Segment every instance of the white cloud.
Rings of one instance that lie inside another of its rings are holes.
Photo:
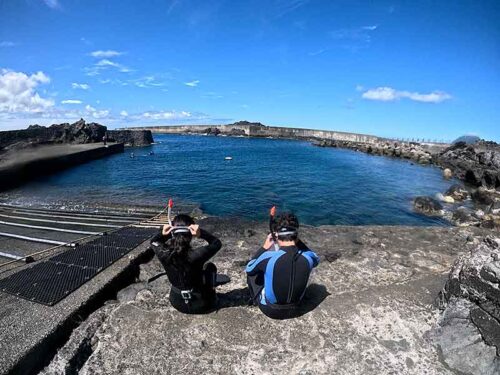
[[[38,85],[45,84],[50,82],[50,78],[40,71],[29,76],[22,72],[18,72],[2,69],[0,72],[0,112],[17,113],[36,113],[43,112],[54,106],[54,101],[51,99],[42,98],[35,90]]]
[[[175,111],[150,111],[134,116],[135,118],[139,117],[147,120],[177,120],[191,118],[192,116],[191,112],[183,111],[179,112]]]
[[[67,100],[63,100],[62,99],[61,104],[81,104],[82,102],[81,100],[69,99],[65,99]]]
[[[362,94],[362,98],[369,100],[384,101],[394,101],[398,100],[402,98],[406,98],[415,101],[429,103],[439,103],[446,100],[451,99],[451,95],[441,91],[435,91],[427,94],[423,94],[416,92],[402,91],[396,90],[390,87],[378,87],[366,91]]]
[[[107,66],[116,67],[120,67],[120,64],[114,62],[107,59],[104,59],[100,60],[94,65],[99,66]]]
[[[87,105],[86,104],[85,109],[88,115],[92,116],[93,118],[100,119],[106,118],[109,116],[110,112],[109,110],[98,110],[95,108],[89,105]]]
[[[2,48],[13,47],[17,45],[13,42],[9,41],[3,41],[1,42],[0,43],[0,48]]]
[[[378,25],[372,25],[370,26],[365,26],[361,28],[364,30],[373,31],[377,29]]]
[[[198,86],[198,85],[200,81],[198,80],[194,80],[192,81],[183,83],[185,84],[185,85],[190,87],[194,87]]]
[[[75,89],[89,90],[90,88],[91,87],[87,84],[83,83],[72,83],[72,88]]]
[[[121,52],[113,50],[98,50],[90,53],[91,56],[98,58],[109,58],[119,56],[123,54],[123,52]]]
[[[60,7],[59,1],[57,0],[43,0],[45,4],[49,7],[53,9],[56,9]]]
[[[427,94],[422,94],[414,92],[410,92],[406,93],[405,97],[415,101],[431,103],[439,103],[445,100],[452,99],[451,95],[441,91],[434,91],[434,92]]]
[[[94,66],[85,68],[83,69],[86,71],[86,75],[90,76],[94,76],[99,75],[102,71],[110,68],[114,68],[123,73],[132,72],[133,70],[121,64],[120,64],[108,59],[101,59],[94,64]]]
[[[123,110],[120,112],[120,116],[125,117],[129,116],[128,115],[128,112]]]
[[[165,82],[161,81],[156,77],[151,75],[152,76],[147,76],[136,79],[130,80],[128,82],[129,84],[134,85],[141,88],[145,88],[160,87],[165,86]]]

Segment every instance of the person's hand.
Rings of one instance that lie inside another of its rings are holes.
[[[195,224],[193,224],[189,226],[190,231],[192,235],[196,237],[200,237],[200,230],[199,225]]]
[[[265,242],[264,243],[263,248],[267,250],[269,249],[273,246],[274,242],[271,232],[266,238]]]
[[[167,224],[163,226],[162,231],[162,235],[165,236],[166,236],[171,232],[172,228],[170,225]]]

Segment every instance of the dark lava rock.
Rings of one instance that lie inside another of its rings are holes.
[[[232,136],[245,136],[246,134],[244,130],[243,129],[233,128],[227,133]]]
[[[441,211],[443,207],[440,202],[435,199],[431,197],[425,196],[419,196],[414,199],[414,207],[416,211],[424,214],[431,215],[441,215]]]
[[[477,374],[500,374],[500,368],[500,257],[499,240],[492,237],[486,237],[479,245],[458,259],[451,271],[445,286],[440,295],[443,312],[436,328],[433,333],[435,339],[442,352],[444,361],[453,369],[464,373]]]
[[[458,209],[453,212],[452,220],[455,225],[463,226],[474,225],[479,225],[480,221],[479,219],[473,216],[473,211],[465,207],[459,207]]]
[[[474,186],[482,186],[490,188],[500,188],[500,146],[494,142],[481,141],[469,146],[464,142],[459,142],[449,147],[440,153],[436,159],[438,164],[451,169],[457,177]]]
[[[152,134],[150,130],[112,130],[107,132],[108,138],[109,141],[113,141],[123,143],[128,146],[142,146],[149,145],[154,142]]]
[[[221,132],[218,128],[212,127],[205,129],[204,133],[208,135],[214,135],[216,136],[220,134]]]
[[[30,125],[27,129],[21,130],[6,131],[0,132],[0,152],[10,150],[20,149],[35,145],[46,144],[77,143],[77,144],[101,142],[107,130],[105,126],[95,123],[87,123],[82,119],[72,124],[67,123],[59,124],[54,124],[49,127],[45,127],[38,125]]]
[[[59,143],[75,143],[79,144],[88,143],[101,142],[106,133],[107,129],[105,126],[95,123],[91,123],[87,124],[82,118],[80,120],[72,124],[67,124],[69,123],[51,125],[48,129],[52,136],[52,142]]]
[[[456,201],[460,201],[464,200],[469,196],[469,192],[462,186],[458,184],[454,184],[446,191],[444,195],[446,196],[450,196]]]
[[[490,192],[482,187],[481,187],[477,189],[472,193],[472,199],[476,201],[477,203],[481,204],[490,205],[494,203],[494,193]]]

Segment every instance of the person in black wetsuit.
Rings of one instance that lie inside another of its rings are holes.
[[[217,275],[217,267],[212,263],[208,262],[220,249],[222,245],[219,239],[199,227],[189,215],[181,214],[176,216],[172,222],[172,227],[165,225],[160,233],[151,240],[151,244],[154,251],[164,268],[172,286],[169,298],[173,306],[178,310],[184,313],[203,313],[211,311],[216,306],[216,298],[215,287],[230,281],[226,275]],[[193,236],[200,238],[208,242],[208,245],[194,249],[191,248],[191,241]]]
[[[319,262],[319,257],[304,244],[298,237],[299,222],[296,216],[290,213],[285,213],[278,216],[271,226],[277,240],[277,247],[274,242],[272,234],[268,235],[264,244],[246,266],[247,280],[253,303],[258,305],[261,311],[267,316],[274,319],[286,319],[296,316],[301,301],[306,289],[311,271]]]

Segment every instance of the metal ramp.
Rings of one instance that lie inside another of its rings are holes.
[[[108,235],[93,240],[75,248],[67,250],[44,261],[31,266],[0,280],[0,291],[41,304],[52,306],[57,303],[120,258],[157,233],[159,229],[149,228],[126,227],[118,230]]]

